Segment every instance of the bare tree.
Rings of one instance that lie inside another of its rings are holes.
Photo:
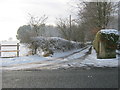
[[[69,23],[68,19],[65,19],[59,18],[57,22],[57,26],[60,31],[61,34],[63,38],[68,39],[66,40],[70,40],[70,36],[69,35],[70,32],[69,27]]]
[[[41,16],[40,18],[38,17],[32,16],[30,13],[29,16],[30,14],[30,19],[28,24],[31,26],[36,36],[40,36],[42,32],[43,30],[44,25],[45,27],[45,23],[48,18],[46,15]],[[41,33],[40,32],[41,30]]]
[[[30,14],[30,19],[29,24],[32,28],[33,33],[35,33],[35,36],[33,37],[41,36],[41,32],[39,32],[44,30],[40,30],[45,26],[45,23],[48,18],[46,15],[44,15],[39,18],[40,17],[35,17],[31,15]],[[36,43],[34,42],[32,42],[30,47],[32,47],[32,54],[36,54],[37,53],[37,49],[38,47]]]
[[[30,19],[28,25],[25,25],[19,28],[17,32],[17,39],[20,40],[21,43],[25,43],[29,45],[29,48],[33,49],[32,50],[32,54],[36,54],[37,52],[37,44],[34,42],[33,42],[32,38],[40,36],[42,36],[44,30],[45,24],[46,21],[48,17],[45,15],[44,15],[40,17],[41,18],[30,15]]]
[[[79,41],[81,41],[80,37],[81,38],[80,36],[81,34],[80,35],[81,31],[80,33],[78,24],[76,24],[75,19],[71,20],[67,18],[68,19],[63,19],[59,18],[57,24],[58,29],[59,29],[62,36],[64,38],[68,40]]]
[[[108,23],[112,20],[113,17],[111,16],[116,12],[117,4],[118,3],[108,2],[103,1],[101,2],[81,2],[83,3],[79,2],[81,3],[77,5],[79,5],[78,7],[79,11],[78,15],[80,20],[80,24],[82,24],[82,23],[86,25],[82,26],[85,30],[88,30],[85,32],[89,32],[90,31],[91,36],[94,37],[94,36],[97,32],[98,31],[103,28],[107,28]],[[81,5],[83,6],[81,9]]]

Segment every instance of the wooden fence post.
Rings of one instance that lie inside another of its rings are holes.
[[[0,45],[0,58],[1,56],[1,43]]]
[[[17,57],[19,57],[19,43],[17,43]]]

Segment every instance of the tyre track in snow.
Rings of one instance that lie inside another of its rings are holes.
[[[63,64],[68,64],[66,63],[74,62],[78,59],[81,59],[85,57],[86,55],[86,54],[82,56],[79,58],[72,59],[65,61],[65,57],[66,58],[73,55],[81,52],[89,48],[91,46],[87,46],[83,48],[80,49],[82,50],[77,51],[65,56],[57,58],[53,58],[43,61],[33,63],[23,64],[18,65],[17,63],[17,65],[9,66],[10,67],[4,67],[4,70],[6,70],[6,68],[8,68],[8,70],[12,70],[13,69],[14,70],[25,70],[38,69],[49,69],[53,68],[58,67]],[[21,67],[21,69],[17,69],[17,67]],[[34,67],[29,67],[30,66],[32,65]],[[29,68],[26,68],[28,65]],[[24,68],[25,65],[26,67]],[[13,68],[11,69],[9,68]]]
[[[55,61],[57,61],[59,62],[54,62],[54,61],[46,65],[39,67],[34,68],[24,69],[25,70],[34,70],[47,69],[56,69],[61,68],[62,65],[64,68],[64,65],[68,67],[69,68],[68,66],[71,66],[69,63],[75,62],[73,63],[81,62],[89,55],[85,53],[87,52],[84,52],[84,55],[78,58],[72,59],[66,60],[68,61],[64,60],[64,59],[70,56],[81,52],[89,48],[89,46],[88,46],[86,47],[85,47],[79,51],[75,52],[71,54],[67,55],[66,56],[55,59]],[[57,60],[63,60],[61,62],[59,61]],[[45,63],[47,63],[46,61]],[[50,61],[51,61],[51,60],[50,59]]]

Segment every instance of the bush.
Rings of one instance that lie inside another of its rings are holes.
[[[62,52],[67,51],[74,49],[81,48],[82,46],[82,44],[78,42],[70,41],[57,37],[35,37],[37,38],[32,38],[32,42],[35,44],[31,44],[30,48],[31,47],[32,48],[37,47],[37,51],[40,52],[42,51],[45,52],[52,54],[54,53],[52,52],[55,52],[64,51]]]
[[[97,33],[93,42],[93,46],[95,49],[97,53],[97,57],[100,58],[112,58],[116,57],[116,55],[115,51],[117,47],[117,43],[119,36],[117,32],[117,30],[112,29],[106,30],[107,29],[103,30],[102,30]]]

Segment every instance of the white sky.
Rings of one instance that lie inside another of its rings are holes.
[[[70,5],[68,4],[70,0],[0,0],[0,41],[3,40],[8,40],[9,37],[12,37],[14,40],[16,37],[16,33],[19,27],[23,25],[27,24],[28,20],[29,22],[28,17],[29,16],[28,13],[29,13],[34,16],[39,16],[37,17],[44,15],[44,14],[48,16],[48,24],[54,24],[56,20],[56,18],[63,17],[69,17],[70,13],[69,9]]]
[[[50,24],[55,24],[56,20],[56,18],[63,17],[69,17],[69,16],[73,10],[70,10],[70,5],[68,4],[73,4],[71,3],[77,0],[0,0],[0,41],[3,40],[8,40],[9,37],[12,37],[14,40],[16,37],[16,33],[19,27],[28,23],[29,20],[28,19],[29,15],[27,14],[29,13],[34,16],[39,16],[37,17],[44,15],[44,14],[48,16],[48,18],[47,23]],[[120,0],[115,0],[118,1]],[[87,1],[89,0],[85,0]]]

